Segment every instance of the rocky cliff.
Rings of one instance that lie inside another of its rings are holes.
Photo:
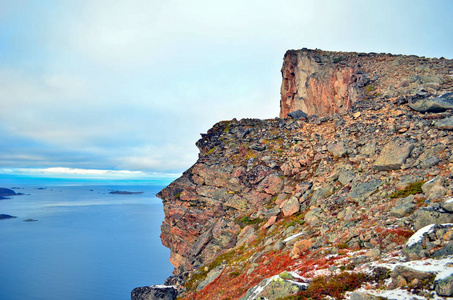
[[[318,50],[301,49],[303,50],[290,50],[285,54],[282,70],[283,79],[281,88],[280,117],[285,119],[288,113],[299,109],[307,113],[322,116],[333,113],[340,113],[348,111],[355,102],[372,98],[377,96],[385,98],[395,98],[402,95],[415,94],[421,91],[432,93],[452,87],[452,79],[450,75],[448,66],[451,62],[444,59],[433,59],[414,56],[394,55],[390,54],[330,52]]]
[[[223,121],[216,124],[196,143],[200,151],[198,161],[180,177],[159,193],[163,201],[165,213],[161,237],[163,244],[170,249],[175,276],[168,279],[165,284],[179,286],[181,299],[321,299],[325,297],[359,299],[383,299],[399,292],[404,299],[422,299],[433,296],[453,296],[453,224],[453,186],[451,172],[453,168],[453,101],[452,86],[453,60],[388,55],[329,52],[303,49],[287,52],[284,58],[281,109],[281,117],[294,110],[305,111],[296,118],[278,118],[270,120],[250,119]]]

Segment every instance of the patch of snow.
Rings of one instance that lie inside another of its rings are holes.
[[[436,178],[434,178],[425,183],[426,184],[428,184],[434,181]]]
[[[293,271],[287,272],[290,274],[295,278],[297,278],[304,281],[311,281],[311,280],[302,276],[301,276],[295,272]]]
[[[407,267],[408,267],[417,271],[438,273],[436,280],[447,277],[453,273],[453,254],[447,257],[442,259],[431,259],[411,261],[400,264]]]
[[[160,285],[153,285],[149,287],[163,289],[170,288],[174,288],[174,286]]]
[[[305,287],[305,289],[307,289],[310,283],[307,283],[299,282],[291,280],[287,280],[287,281],[297,285]]]
[[[423,235],[428,233],[432,230],[435,225],[436,224],[430,224],[432,225],[428,225],[420,229],[410,237],[410,238],[406,244],[406,247],[410,247],[420,242],[423,237]]]
[[[407,299],[414,300],[423,300],[426,298],[410,293],[409,291],[401,289],[387,290],[373,290],[359,289],[354,292],[356,292],[365,293],[379,297],[384,297],[393,300],[409,300]],[[350,299],[349,294],[351,293],[348,293],[346,299]]]
[[[283,243],[286,243],[291,240],[300,236],[304,234],[306,232],[302,232],[298,233],[287,238],[283,240]]]

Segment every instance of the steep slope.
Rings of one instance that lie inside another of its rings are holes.
[[[174,275],[165,284],[178,286],[181,299],[246,299],[292,297],[287,299],[321,299],[327,295],[341,299],[346,291],[363,288],[350,295],[351,299],[377,299],[377,287],[418,294],[413,297],[426,297],[435,291],[439,295],[447,296],[453,284],[450,274],[444,275],[453,254],[453,225],[424,226],[432,224],[453,223],[452,185],[453,155],[452,117],[453,99],[451,82],[453,71],[452,60],[385,55],[327,52],[303,49],[289,51],[284,58],[282,92],[282,117],[290,110],[302,108],[311,115],[297,119],[277,119],[267,120],[248,119],[218,122],[197,143],[200,152],[198,161],[178,179],[161,191],[165,214],[161,237],[163,244],[170,248]],[[343,86],[327,79],[331,74],[334,65],[336,77],[349,78],[355,73],[371,79],[365,84],[359,80],[343,80]],[[436,258],[431,273],[414,265],[422,258]],[[401,66],[401,74],[388,73],[382,65]],[[313,76],[295,76],[311,64]],[[353,60],[360,61],[357,68],[339,70],[338,63],[347,68]],[[394,62],[399,59],[411,64],[402,66]],[[314,90],[319,91],[318,96],[310,98],[302,95],[316,94]],[[417,230],[422,230],[407,244],[408,240]],[[305,101],[301,107],[296,101]],[[402,82],[404,76],[409,82]]]

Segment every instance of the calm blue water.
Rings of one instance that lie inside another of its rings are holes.
[[[112,186],[102,182],[33,181],[3,180],[0,176],[0,187],[21,187],[14,190],[27,195],[12,197],[8,200],[0,200],[0,213],[17,216],[17,219],[0,220],[0,300],[44,299],[48,300],[57,299],[130,299],[130,292],[135,287],[163,283],[166,278],[171,275],[173,268],[169,262],[169,250],[160,244],[160,227],[163,217],[161,200],[154,196],[169,182],[138,182],[127,182],[114,182]],[[108,194],[112,190],[143,191],[143,195],[126,195]],[[23,222],[29,218],[39,220],[35,222]]]

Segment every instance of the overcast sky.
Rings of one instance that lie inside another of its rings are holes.
[[[182,172],[196,162],[198,150],[194,145],[200,135],[218,121],[236,118],[273,118],[278,116],[281,78],[280,70],[284,53],[289,49],[312,48],[340,51],[379,52],[453,58],[453,0],[372,1],[302,0],[255,1],[239,0],[218,1],[208,0],[177,1],[137,0],[30,0],[0,0],[0,169],[23,168],[66,168],[139,171],[148,172]]]

